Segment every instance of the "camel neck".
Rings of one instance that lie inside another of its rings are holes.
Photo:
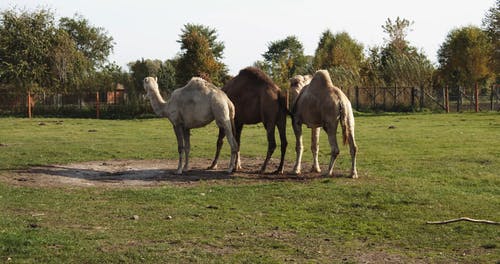
[[[152,90],[150,94],[149,95],[151,103],[153,110],[158,116],[165,117],[166,115],[166,106],[168,103],[162,97],[159,91],[160,90]]]

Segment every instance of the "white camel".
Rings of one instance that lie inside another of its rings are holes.
[[[190,80],[187,85],[174,91],[168,101],[164,101],[158,89],[157,78],[147,77],[143,80],[143,85],[155,113],[161,117],[167,117],[172,123],[177,140],[178,146],[179,158],[178,167],[175,173],[180,175],[184,171],[189,170],[190,134],[190,129],[202,127],[210,123],[215,119],[217,127],[224,130],[231,149],[231,158],[228,173],[233,172],[235,167],[235,160],[238,149],[236,140],[233,135],[235,110],[234,106],[225,93],[210,83],[200,78],[195,77]],[[183,167],[183,153],[185,156],[185,162]]]
[[[331,156],[328,170],[325,175],[332,176],[334,164],[339,152],[336,136],[337,127],[339,120],[342,128],[344,144],[349,143],[351,158],[352,162],[351,173],[351,178],[357,178],[356,159],[357,146],[355,142],[354,131],[354,118],[350,101],[341,90],[333,85],[327,70],[319,70],[314,75],[312,80],[300,76],[296,76],[291,79],[291,92],[299,91],[297,98],[292,101],[292,124],[296,138],[296,162],[294,168],[294,173],[300,174],[301,170],[301,162],[303,149],[302,138],[302,124],[305,124],[312,129],[311,144],[311,149],[313,156],[313,163],[311,171],[320,172],[318,160],[318,155],[319,147],[318,142],[321,126],[328,135],[329,142],[331,147]]]

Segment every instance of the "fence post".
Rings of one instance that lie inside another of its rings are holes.
[[[31,102],[32,98],[31,100],[31,93],[29,89],[28,91],[27,99],[28,103],[28,118],[31,119],[32,117],[32,113]]]
[[[359,87],[357,86],[355,86],[355,90],[356,104],[356,110],[359,111],[360,111],[359,106]]]
[[[421,95],[420,98],[420,111],[422,111],[424,106],[425,100],[425,95],[424,88],[422,85],[420,88]]]
[[[446,113],[449,113],[449,94],[448,85],[446,85],[445,88],[445,95],[444,93],[445,97],[444,95],[445,99],[445,107]]]
[[[415,111],[415,96],[416,92],[415,87],[411,87],[411,103],[412,111]]]
[[[100,119],[100,97],[99,92],[96,92],[96,118],[99,119]]]
[[[475,112],[479,112],[479,99],[478,101],[479,93],[478,88],[478,84],[476,81],[475,86]]]
[[[372,109],[375,109],[376,107],[376,99],[377,91],[375,85],[373,88],[373,96]]]
[[[397,86],[398,85],[394,84],[393,102],[393,109],[396,109],[397,103]]]
[[[490,102],[490,111],[493,111],[494,108],[493,105],[494,91],[495,85],[492,85],[491,87]]]
[[[384,88],[383,91],[383,110],[386,111],[387,111],[386,106],[386,88]]]

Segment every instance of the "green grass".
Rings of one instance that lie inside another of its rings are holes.
[[[166,186],[149,188],[111,189],[103,188],[21,187],[0,183],[0,263],[11,259],[13,263],[34,263],[178,262],[281,263],[288,261],[330,263],[388,262],[491,263],[500,261],[500,226],[462,222],[445,225],[426,225],[425,221],[444,220],[463,216],[500,221],[500,115],[496,113],[478,114],[372,115],[356,117],[356,136],[359,147],[358,168],[360,179],[336,178],[323,178],[307,181],[250,181],[243,179],[227,180],[229,184],[215,184],[209,181],[189,186]],[[0,152],[0,174],[30,166],[95,160],[177,158],[175,138],[169,122],[160,119],[119,121],[75,119],[63,119],[62,124],[56,124],[57,119],[26,119],[2,118],[0,124]],[[249,126],[244,129],[242,139],[242,156],[263,158],[266,151],[265,131],[261,126]],[[192,157],[213,157],[217,129],[213,126],[192,131]],[[322,131],[320,146],[320,164],[325,168],[329,155],[326,136]],[[347,173],[350,161],[347,148],[342,146],[337,168]],[[293,163],[295,141],[289,126],[287,164]],[[305,162],[310,162],[309,140],[310,132],[304,126]],[[227,142],[221,155],[228,158]],[[139,220],[130,219],[138,214]]]

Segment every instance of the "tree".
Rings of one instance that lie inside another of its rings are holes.
[[[288,80],[295,75],[300,74],[306,74],[305,70],[307,63],[306,57],[304,55],[303,46],[296,36],[289,36],[285,38],[286,39],[274,41],[268,44],[268,50],[262,55],[264,59],[263,68],[273,79],[280,87],[287,87]]]
[[[381,61],[381,47],[376,46],[368,49],[368,56],[363,62],[362,66],[360,70],[360,83],[365,86],[384,86],[385,82],[383,76],[383,71],[382,73],[383,67]]]
[[[40,88],[47,84],[51,78],[50,75],[49,65],[53,36],[57,36],[54,21],[54,14],[48,10],[41,9],[31,13],[27,11],[18,11],[13,9],[4,11],[0,15],[0,82],[7,84],[12,84],[16,87],[22,89],[18,92],[24,92],[28,90]]]
[[[227,74],[227,66],[220,61],[223,55],[224,45],[223,43],[217,40],[216,30],[202,25],[192,24],[185,25],[179,40],[178,41],[181,45],[181,53],[176,63],[176,82],[180,85],[186,84],[192,77],[197,76],[204,78],[219,86],[222,85],[222,81]]]
[[[491,7],[486,14],[483,20],[483,28],[486,32],[489,38],[493,45],[494,50],[491,59],[491,67],[493,70],[496,77],[496,83],[500,82],[500,22],[500,0],[497,0],[494,7]]]
[[[315,53],[315,67],[323,69],[327,69],[331,67],[341,66],[355,71],[359,70],[363,57],[363,45],[351,38],[349,34],[345,32],[341,32],[334,35],[328,30],[322,34]]]
[[[131,76],[134,83],[134,87],[131,92],[135,94],[143,92],[143,82],[144,78],[150,76],[154,77],[158,77],[158,74],[160,70],[162,62],[159,60],[144,59],[143,59],[128,63],[128,66],[131,73]],[[160,88],[164,88],[161,85]]]
[[[113,50],[113,38],[107,34],[103,28],[91,26],[88,20],[79,15],[75,15],[75,17],[73,18],[64,17],[59,20],[59,28],[66,31],[75,42],[77,50],[83,53],[83,54],[90,62],[90,67],[95,70],[104,66],[108,57]]]
[[[347,32],[341,32],[333,35],[330,30],[327,30],[323,32],[315,52],[314,60],[314,64],[317,69],[327,69],[331,74],[332,80],[336,85],[343,86],[352,86],[359,82],[360,70],[364,58],[363,51],[363,45],[354,40]]]
[[[385,65],[383,66],[384,74],[390,81],[390,85],[403,86],[410,86],[429,87],[432,81],[432,77],[434,69],[432,64],[424,54],[420,53],[412,53],[408,54],[402,53],[400,54],[396,53],[391,56],[385,61]]]
[[[403,18],[397,17],[394,23],[389,17],[386,21],[385,25],[382,25],[383,31],[389,35],[387,41],[389,46],[397,51],[404,53],[409,47],[408,41],[406,40],[407,32],[410,31],[410,26],[413,25],[413,22]]]
[[[66,31],[57,29],[53,39],[51,52],[49,56],[49,60],[47,63],[51,71],[50,81],[47,84],[52,92],[65,92],[74,87],[81,87],[86,78],[82,75],[88,67],[88,61],[81,52],[76,49],[74,42]]]
[[[432,64],[428,58],[409,43],[406,39],[407,34],[413,22],[406,19],[397,17],[395,21],[388,18],[382,28],[388,36],[385,46],[381,48],[379,57],[380,65],[380,71],[386,85],[407,86],[417,86],[424,87],[430,85],[434,68]]]
[[[178,88],[176,82],[176,77],[175,62],[172,60],[167,60],[161,64],[157,74],[158,78],[158,83],[161,88],[166,91],[172,92],[174,89]]]
[[[144,78],[150,76],[158,78],[158,83],[160,90],[166,92],[170,92],[176,88],[177,88],[175,80],[175,69],[174,60],[168,60],[164,62],[160,60],[142,59],[128,64],[133,82],[133,88],[131,89],[133,94],[142,93],[143,89],[143,82]]]
[[[112,49],[112,38],[104,34],[102,29],[90,26],[87,21],[81,17],[77,19],[63,18],[57,27],[51,10],[40,9],[32,12],[13,9],[0,12],[0,73],[0,82],[16,87],[21,92],[36,89],[51,92],[79,91],[86,89],[96,90],[99,84],[94,81],[93,75],[108,66],[106,60]]]
[[[102,78],[101,77],[115,71],[109,69],[114,69],[115,65],[108,64],[107,59],[113,49],[113,38],[107,35],[104,29],[100,27],[95,27],[90,24],[88,20],[79,15],[75,15],[74,18],[62,17],[59,22],[59,29],[67,33],[74,44],[76,50],[79,54],[73,62],[73,66],[74,72],[71,87],[78,92],[100,90],[97,88],[100,84],[94,81]],[[97,73],[100,77],[98,79]],[[109,75],[105,79],[110,77]]]
[[[493,72],[489,66],[490,59],[493,51],[493,46],[486,33],[476,26],[468,26],[452,30],[447,36],[444,42],[441,46],[438,52],[438,58],[441,71],[447,81],[453,84],[465,87],[472,87],[475,82],[485,83],[489,78],[493,76]]]

